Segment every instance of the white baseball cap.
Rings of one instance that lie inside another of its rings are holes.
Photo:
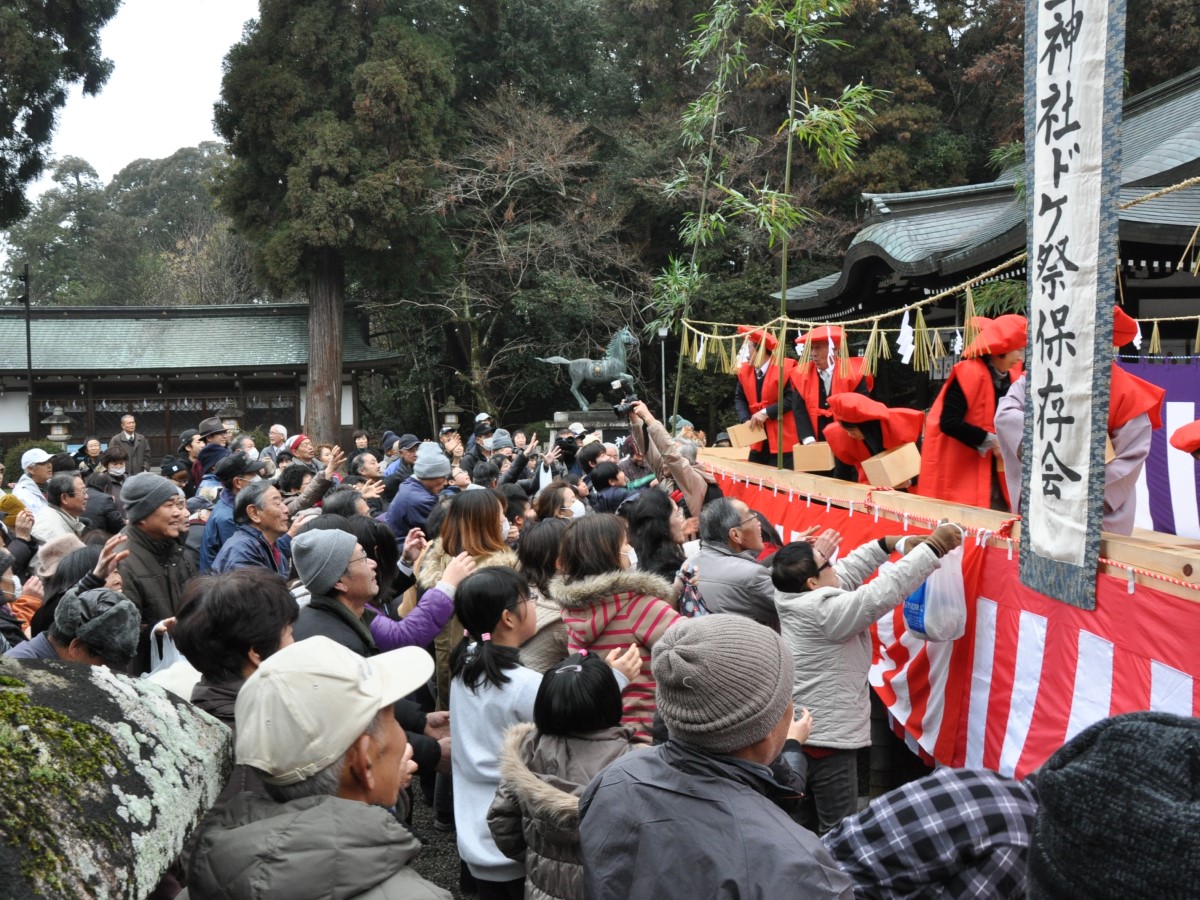
[[[43,449],[35,447],[25,452],[21,458],[21,468],[26,469],[31,466],[45,463],[51,459],[51,455]]]
[[[293,644],[273,654],[248,678],[238,694],[235,707],[237,763],[261,770],[270,784],[285,785],[304,781],[340,759],[360,735],[366,731],[379,710],[407,695],[429,680],[435,663],[424,649],[407,647],[365,658],[327,637],[317,636]]]

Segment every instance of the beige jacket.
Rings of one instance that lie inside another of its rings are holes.
[[[783,637],[792,651],[795,673],[793,696],[796,708],[807,707],[814,718],[809,746],[851,750],[870,745],[870,713],[868,677],[872,650],[869,626],[905,600],[941,563],[929,545],[920,545],[867,584],[863,584],[889,557],[876,541],[870,541],[837,562],[834,568],[843,587],[829,587],[795,594],[776,591],[775,597]]]
[[[634,427],[632,431],[635,442],[645,458],[647,463],[660,479],[660,487],[669,491],[676,486],[683,493],[689,516],[699,516],[709,484],[714,483],[713,477],[681,455],[666,428],[656,420],[642,428]]]

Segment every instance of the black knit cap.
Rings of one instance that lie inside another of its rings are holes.
[[[1072,898],[1194,898],[1200,890],[1200,720],[1155,712],[1137,712],[1106,719],[1084,730],[1054,754],[1036,774],[1039,808],[1032,833],[1027,887],[1030,900]]]

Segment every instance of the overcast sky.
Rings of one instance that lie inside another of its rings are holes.
[[[106,184],[122,167],[139,158],[163,158],[180,148],[216,138],[212,123],[213,105],[219,95],[223,60],[230,47],[240,39],[244,23],[257,16],[257,0],[126,0],[102,33],[102,54],[115,63],[112,75],[96,97],[84,97],[77,87],[60,113],[51,151],[55,157],[70,155],[86,158]],[[29,190],[31,198],[52,184],[47,178]]]

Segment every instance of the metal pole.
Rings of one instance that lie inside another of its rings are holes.
[[[31,335],[31,297],[29,271],[29,266],[27,262],[23,267],[21,279],[24,284],[24,292],[21,299],[25,307],[25,318],[27,366],[28,400],[30,440],[37,439],[37,414],[34,404],[34,379],[32,362]]]
[[[660,365],[661,387],[661,413],[665,422],[667,414],[666,397],[666,377],[665,354],[665,341],[669,331],[667,327],[658,327],[658,335],[660,342]]]

